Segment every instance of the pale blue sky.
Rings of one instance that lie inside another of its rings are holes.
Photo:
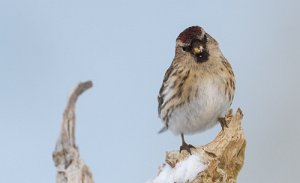
[[[158,136],[157,132],[162,126],[157,116],[157,95],[164,73],[174,56],[175,39],[182,30],[191,25],[201,25],[218,40],[224,54],[232,64],[237,80],[237,89],[233,108],[241,107],[245,115],[243,125],[248,140],[245,165],[239,177],[240,183],[267,182],[295,182],[299,176],[300,132],[299,115],[300,91],[299,71],[300,65],[300,39],[299,2],[291,0],[284,1],[272,0],[190,1],[156,0],[145,2],[138,1],[54,0],[0,0],[0,76],[1,80],[0,105],[0,173],[0,182],[15,182],[30,183],[37,182],[54,183],[56,172],[51,156],[58,136],[62,115],[70,89],[80,81],[90,80],[94,81],[94,87],[82,95],[77,104],[77,140],[83,160],[90,166],[96,182],[118,182],[139,183],[155,176],[159,165],[164,161],[164,151],[178,149],[180,145],[180,139],[169,132]],[[221,127],[217,126],[211,130],[185,138],[188,142],[197,145],[205,144],[214,138]]]

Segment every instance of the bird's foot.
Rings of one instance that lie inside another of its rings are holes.
[[[232,109],[230,109],[225,116],[225,120],[227,123],[231,121],[233,116],[233,112]]]
[[[180,152],[179,150],[180,154],[182,150],[187,150],[185,151],[189,152],[190,156],[192,153],[191,152],[191,148],[192,148],[196,149],[195,148],[193,145],[184,143],[184,145],[183,143],[181,147],[180,145]]]
[[[218,118],[218,122],[219,121],[223,131],[224,131],[225,127],[228,128],[227,120],[224,118]]]
[[[233,113],[231,108],[226,114],[225,117],[222,117],[218,118],[218,122],[219,121],[223,131],[224,131],[225,127],[228,128],[228,124],[231,120],[233,116]]]

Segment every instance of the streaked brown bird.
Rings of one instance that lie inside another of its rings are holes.
[[[175,135],[181,135],[182,143],[179,151],[186,150],[191,154],[191,148],[195,148],[191,144],[187,144],[184,139],[184,134],[192,134],[204,131],[212,127],[219,121],[223,129],[227,126],[224,117],[231,105],[234,97],[235,87],[235,78],[230,64],[223,55],[216,40],[206,32],[202,27],[196,26],[192,26],[180,33],[176,40],[175,56],[170,66],[167,70],[164,77],[163,82],[158,95],[158,113],[165,127],[159,132],[162,132],[168,129]]]

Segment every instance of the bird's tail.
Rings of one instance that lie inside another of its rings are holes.
[[[158,134],[160,134],[168,130],[169,129],[165,126],[160,130],[159,130]]]

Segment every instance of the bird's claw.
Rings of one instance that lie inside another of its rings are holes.
[[[219,121],[223,131],[224,131],[225,127],[228,128],[228,125],[232,119],[233,115],[232,109],[231,109],[226,113],[225,117],[222,117],[218,118],[218,122]]]
[[[224,131],[225,127],[228,128],[227,120],[224,118],[219,118],[219,121],[223,131]]]
[[[196,149],[195,148],[193,145],[189,144],[185,144],[187,143],[183,144],[184,145],[180,146],[180,152],[179,150],[180,154],[182,150],[186,150],[191,156],[192,152],[191,154],[191,148],[192,148]]]

